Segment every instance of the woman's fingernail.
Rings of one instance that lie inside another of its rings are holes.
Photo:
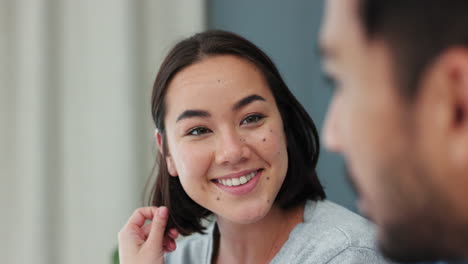
[[[160,207],[158,211],[159,216],[163,218],[167,218],[168,214],[168,209],[165,207]]]
[[[156,207],[154,210],[153,214],[153,218],[155,218],[158,214],[159,216],[159,209]]]

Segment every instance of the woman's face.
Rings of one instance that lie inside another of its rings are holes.
[[[179,178],[184,190],[195,202],[213,212],[220,218],[239,223],[250,223],[262,219],[269,211],[285,178],[288,166],[287,148],[282,120],[273,96],[260,71],[252,64],[245,59],[228,55],[221,55],[207,58],[186,68],[177,74],[171,82],[166,95],[166,114],[165,118],[166,136],[169,154],[166,159],[170,174]],[[162,137],[157,135],[159,145]]]

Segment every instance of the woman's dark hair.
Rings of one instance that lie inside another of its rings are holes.
[[[278,70],[268,56],[251,42],[233,33],[216,30],[212,30],[197,34],[182,41],[175,45],[163,62],[158,73],[154,84],[152,96],[152,116],[157,129],[162,136],[162,155],[157,154],[157,175],[155,184],[151,188],[149,203],[154,206],[166,206],[169,210],[168,228],[176,227],[182,235],[188,235],[194,232],[203,233],[204,229],[201,223],[201,219],[211,215],[210,211],[195,203],[185,192],[178,178],[169,175],[165,158],[168,153],[164,121],[166,108],[165,97],[170,82],[179,71],[206,58],[221,55],[234,55],[253,63],[263,74],[274,97],[283,121],[287,145],[289,165],[285,179],[274,203],[284,210],[293,207],[308,199],[315,200],[321,200],[325,198],[325,193],[315,170],[319,155],[319,140],[317,130],[311,118],[290,91],[282,79]]]
[[[368,39],[383,39],[389,47],[395,62],[394,67],[401,94],[407,99],[414,99],[418,93],[419,83],[424,72],[439,55],[451,47],[468,47],[468,1],[463,0],[360,0],[357,11],[364,33]]]

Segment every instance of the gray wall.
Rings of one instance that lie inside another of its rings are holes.
[[[287,1],[281,0],[209,0],[208,5],[208,27],[227,30],[240,34],[256,44],[268,54],[276,64],[290,88],[312,117],[320,132],[331,94],[331,90],[323,80],[321,73],[320,61],[317,50],[317,39],[323,7],[322,1],[298,0]],[[334,154],[328,153],[322,147],[318,170],[321,180],[325,187],[329,199],[356,211],[355,198],[344,175],[344,166],[341,158]]]

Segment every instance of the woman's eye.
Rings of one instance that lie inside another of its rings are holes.
[[[255,114],[253,115],[247,116],[241,123],[241,124],[245,124],[254,123],[258,122],[264,118],[264,116],[263,115]]]
[[[196,136],[205,134],[211,132],[210,130],[204,127],[198,127],[191,129],[187,134],[187,135],[191,135]]]

